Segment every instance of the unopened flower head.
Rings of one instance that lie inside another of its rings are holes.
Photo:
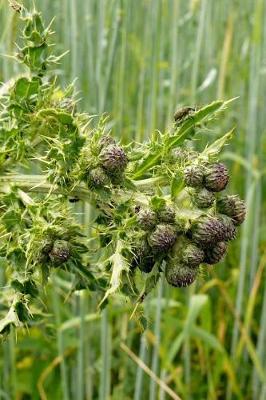
[[[204,262],[211,265],[215,264],[222,260],[225,255],[227,250],[227,246],[225,242],[218,242],[213,246],[205,250],[205,253]]]
[[[186,287],[190,285],[194,282],[196,278],[198,273],[197,269],[193,268],[189,268],[188,266],[178,262],[178,260],[172,260],[167,262],[165,272],[166,279],[169,284],[176,287]]]
[[[164,224],[159,224],[151,234],[149,237],[149,243],[152,249],[155,253],[167,252],[174,244],[176,240],[177,234],[176,235],[176,230],[172,225]]]
[[[238,195],[228,195],[221,197],[217,202],[217,209],[222,213],[227,215],[232,218],[235,224],[235,225],[239,225],[243,223],[245,219],[246,213],[246,206],[244,201],[240,199]]]
[[[228,183],[229,179],[229,173],[227,168],[224,164],[220,163],[215,163],[207,166],[204,178],[204,184],[207,189],[214,192],[219,192],[223,190],[224,190]]]
[[[201,187],[203,183],[204,173],[204,171],[201,165],[198,165],[194,164],[196,165],[191,165],[185,168],[184,171],[184,181],[186,186],[193,187]]]

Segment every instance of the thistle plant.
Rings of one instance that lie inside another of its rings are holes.
[[[200,128],[201,132],[225,110],[230,101],[217,101],[198,109],[191,107],[175,112],[172,125],[163,133],[156,133],[145,143],[129,143],[124,147],[107,128],[107,118],[104,114],[97,119],[78,111],[73,83],[63,89],[58,84],[52,68],[60,62],[61,56],[55,56],[50,25],[46,28],[40,13],[17,6],[14,10],[19,13],[23,26],[22,35],[14,59],[25,67],[25,72],[1,87],[0,109],[0,250],[1,264],[5,270],[6,286],[1,292],[1,308],[0,335],[4,336],[9,333],[11,326],[19,327],[31,324],[43,289],[54,273],[70,277],[73,291],[80,290],[92,290],[99,299],[99,307],[104,307],[113,295],[119,293],[136,305],[142,302],[164,274],[169,284],[178,287],[190,285],[197,278],[204,263],[211,265],[218,263],[225,255],[229,243],[235,236],[236,229],[245,219],[245,203],[236,195],[220,195],[229,182],[229,173],[225,165],[219,162],[219,153],[234,134],[232,130],[199,152],[192,149],[192,142]],[[71,202],[88,202],[94,210],[94,220],[89,228],[77,223]]]

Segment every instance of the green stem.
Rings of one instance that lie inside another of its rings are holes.
[[[26,175],[28,174],[13,175],[9,175],[0,175],[0,191],[5,192],[9,190],[11,184],[18,186],[22,190],[38,193],[47,193],[60,194],[65,193],[65,190],[46,181],[44,175]],[[82,185],[77,185],[73,190],[69,192],[69,196],[76,196],[80,199],[88,203],[94,203],[94,198],[92,192]],[[157,183],[161,184],[166,181],[164,177],[157,177],[153,178],[150,178],[139,181],[132,181],[136,187],[140,189],[147,188],[152,188]],[[132,192],[132,197],[138,202],[142,204],[147,204],[147,196],[141,193],[137,192]],[[122,190],[116,190],[116,195],[122,200],[125,194]]]

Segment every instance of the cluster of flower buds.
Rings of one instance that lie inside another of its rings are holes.
[[[90,190],[99,189],[113,185],[121,185],[124,179],[124,173],[128,163],[128,159],[124,150],[110,135],[105,134],[95,140],[96,143],[90,144],[93,149],[88,152],[85,151],[81,162],[86,165],[86,175],[83,177],[87,184]],[[93,154],[90,154],[92,150]]]
[[[158,210],[151,207],[147,208],[141,208],[137,213],[137,225],[144,233],[140,240],[140,244],[135,247],[135,256],[133,260],[133,266],[138,266],[142,272],[150,272],[155,264],[156,261],[162,260],[175,243],[177,238],[176,215],[175,207],[171,204],[164,203]]]
[[[198,274],[200,265],[204,263],[209,265],[213,265],[221,261],[225,255],[227,250],[228,242],[234,239],[236,235],[236,226],[241,224],[245,218],[246,209],[244,201],[240,199],[237,195],[229,195],[221,196],[220,192],[226,188],[229,180],[229,174],[225,165],[221,163],[215,162],[216,163],[194,164],[184,167],[184,181],[187,188],[193,188],[189,190],[192,206],[197,208],[200,215],[190,221],[184,235],[178,236],[175,246],[171,250],[166,265],[166,280],[172,285],[178,287],[186,286],[192,283],[196,278]]]
[[[229,178],[229,174],[225,165],[217,162],[197,164],[196,158],[193,164],[184,166],[183,173],[185,188],[185,192],[189,193],[191,207],[182,219],[180,210],[177,209],[174,203],[169,204],[165,203],[156,209],[150,207],[139,209],[137,213],[137,222],[140,229],[144,232],[140,244],[136,246],[133,266],[138,266],[142,272],[151,272],[156,261],[165,261],[165,275],[169,284],[178,287],[189,286],[196,278],[202,264],[213,265],[222,260],[226,253],[229,241],[233,240],[236,235],[236,226],[241,224],[245,217],[245,203],[236,195],[229,195],[221,196],[220,192],[226,188]]]

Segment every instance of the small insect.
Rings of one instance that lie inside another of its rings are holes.
[[[178,109],[177,109],[175,113],[174,114],[174,119],[177,124],[178,124],[183,121],[195,112],[197,110],[193,107],[183,107]]]
[[[72,197],[70,197],[69,200],[70,203],[75,203],[79,201],[80,199],[76,196]]]
[[[11,0],[9,2],[11,7],[17,12],[20,13],[22,10],[22,5],[21,5],[15,1]]]

